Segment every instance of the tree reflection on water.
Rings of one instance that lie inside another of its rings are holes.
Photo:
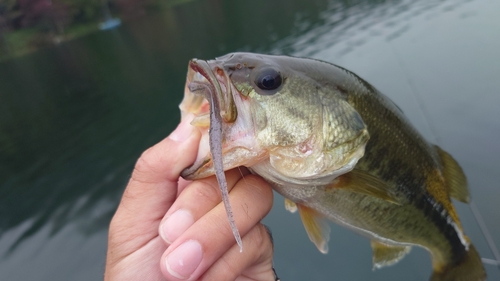
[[[47,229],[51,239],[59,243],[57,234],[71,224],[86,238],[106,229],[135,162],[141,152],[166,136],[177,124],[179,116],[177,106],[182,98],[187,62],[192,58],[211,58],[235,51],[245,51],[315,57],[330,61],[360,56],[356,63],[384,76],[393,75],[375,86],[401,85],[403,97],[407,85],[387,61],[372,59],[380,55],[394,57],[394,53],[381,51],[410,32],[427,17],[438,17],[445,6],[450,9],[472,1],[380,0],[243,1],[221,0],[192,1],[120,0],[18,0],[3,0],[0,4],[0,125],[0,257],[24,256],[21,245],[31,245],[28,240]],[[369,248],[362,245],[331,245],[342,253],[328,255],[328,262],[308,255],[302,268],[291,262],[293,255],[311,247],[306,239],[280,249],[282,268],[289,268],[288,277],[310,274],[309,278],[298,279],[324,280],[328,270],[338,269],[347,260],[363,263],[357,255],[361,252],[369,263]],[[107,17],[103,4],[109,7],[109,15],[120,18],[125,23],[114,29],[98,32],[98,24]],[[493,82],[471,83],[468,76],[457,78],[456,86],[486,84],[493,88]],[[441,85],[444,74],[440,73],[422,82]],[[450,47],[441,65],[452,64],[453,51]],[[315,268],[323,262],[328,263],[325,271],[303,271],[307,267]],[[367,49],[377,46],[376,41],[390,42],[369,54]],[[481,246],[473,227],[468,231],[477,246]],[[409,73],[435,74],[424,67]],[[416,106],[406,104],[405,113],[417,111]],[[361,276],[368,265],[361,270],[345,274]],[[277,229],[284,219],[272,221]],[[68,230],[71,243],[77,234]],[[433,25],[424,34],[432,34]],[[465,38],[460,42],[475,43]],[[412,268],[427,268],[427,264]],[[447,96],[451,101],[458,98]]]

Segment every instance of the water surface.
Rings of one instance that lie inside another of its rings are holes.
[[[5,280],[102,280],[106,247],[107,227],[136,159],[143,150],[165,137],[179,121],[178,104],[182,97],[188,60],[193,57],[209,59],[232,51],[246,51],[314,57],[341,65],[357,73],[395,101],[424,136],[452,154],[463,167],[468,177],[472,196],[496,242],[500,245],[499,168],[500,149],[497,144],[500,134],[500,56],[500,22],[497,18],[500,2],[490,0],[452,1],[368,1],[231,1],[212,0],[190,2],[157,12],[109,31],[97,33],[0,64],[0,276]],[[430,259],[424,250],[417,249],[393,267],[372,271],[370,241],[339,226],[332,225],[329,255],[320,254],[308,239],[298,215],[285,212],[282,198],[276,195],[274,209],[264,221],[273,231],[275,239],[275,266],[282,280],[427,280],[431,271]],[[484,258],[494,258],[467,205],[456,203],[464,228]],[[485,265],[491,281],[500,279],[500,271],[491,265]]]

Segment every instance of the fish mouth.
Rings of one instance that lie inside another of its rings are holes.
[[[215,62],[195,59],[192,59],[189,64],[187,87],[192,93],[201,93],[207,101],[212,100],[217,108],[223,121],[227,123],[233,123],[237,117],[237,112],[232,93],[232,88],[230,84],[230,79],[226,71]]]
[[[196,127],[208,127],[210,110],[209,105],[209,101],[214,101],[223,120],[228,123],[234,122],[237,117],[237,112],[232,95],[231,87],[228,84],[230,80],[226,73],[212,61],[208,61],[192,59],[189,63],[187,78],[186,82],[184,99],[179,106],[182,114],[183,119],[187,113],[191,113],[196,116],[192,123]]]
[[[199,129],[202,135],[199,145],[197,158],[192,165],[181,172],[181,176],[186,179],[192,180],[207,177],[215,174],[213,157],[214,153],[214,145],[222,146],[223,164],[224,171],[242,165],[247,166],[255,161],[257,155],[255,151],[255,141],[251,117],[247,114],[238,114],[238,107],[244,111],[250,112],[249,105],[242,98],[238,91],[231,82],[229,74],[224,69],[222,63],[216,60],[209,61],[193,59],[189,62],[188,71],[183,100],[179,106],[181,113],[181,118],[185,118],[190,113],[196,115],[191,124]],[[214,139],[214,135],[220,130],[220,136]]]

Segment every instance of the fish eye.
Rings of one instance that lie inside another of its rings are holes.
[[[261,70],[259,75],[256,76],[255,83],[261,90],[269,91],[270,90],[274,90],[281,86],[282,82],[282,78],[279,72],[276,70],[272,68],[266,68]],[[274,92],[272,93],[268,93],[270,94],[274,94]]]

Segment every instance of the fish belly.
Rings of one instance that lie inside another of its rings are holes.
[[[285,186],[272,184],[276,191],[295,202],[313,209],[329,220],[353,230],[370,239],[374,239],[391,245],[413,245],[423,247],[431,251],[446,252],[447,241],[436,225],[429,221],[428,217],[421,210],[410,204],[396,204],[364,194],[335,188],[331,189],[321,187],[307,188],[308,196],[301,199],[296,197],[297,191]]]

